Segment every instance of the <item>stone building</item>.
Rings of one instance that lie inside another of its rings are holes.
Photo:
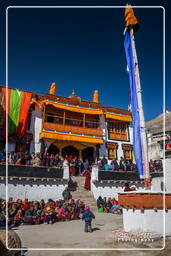
[[[166,154],[166,157],[170,155],[171,155],[171,112],[167,111],[166,111],[165,115],[161,114],[154,119],[150,121],[146,122],[147,137],[148,143],[148,157],[149,159],[158,160],[162,158],[164,153]],[[164,132],[164,121],[165,123],[165,135]],[[165,146],[163,146],[163,142],[165,142]]]

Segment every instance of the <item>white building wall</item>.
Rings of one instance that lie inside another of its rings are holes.
[[[46,201],[49,199],[56,200],[63,199],[62,194],[65,188],[68,184],[68,182],[46,182],[48,183],[42,182],[34,182],[14,181],[10,181],[8,184],[8,197],[13,197],[14,200],[20,199],[25,200],[23,199],[28,198],[30,200],[39,200],[43,199]],[[6,185],[5,181],[1,181],[0,184],[0,192],[1,198],[6,198]]]
[[[150,133],[147,134],[148,150],[148,158],[150,162],[150,159],[154,160],[158,160],[162,158],[163,158],[163,151],[160,147],[160,144],[159,144],[157,139],[152,137],[154,136]],[[160,136],[159,139],[161,139]]]
[[[167,159],[163,160],[163,167],[165,167],[164,170],[165,170],[164,175],[165,173],[164,177],[157,177],[152,179],[151,186],[151,190],[154,191],[165,191],[171,193],[171,158],[165,158]]]
[[[166,235],[171,235],[171,210],[168,210],[168,212],[165,212],[165,210],[159,209],[156,212],[152,209],[145,209],[143,213],[141,210],[137,209],[136,208],[134,212],[132,209],[123,209],[123,219],[124,231],[128,232],[135,231],[151,232],[155,232],[162,235],[163,234],[164,226],[164,215],[165,213],[166,225],[165,224],[166,231]]]
[[[100,195],[103,199],[104,197],[108,198],[110,197],[112,198],[114,197],[117,201],[118,199],[118,193],[120,193],[124,191],[125,183],[104,183],[106,182],[100,183],[93,183],[92,181],[91,186],[91,190],[95,199],[97,200],[97,199]],[[146,188],[142,185],[135,185],[137,190],[140,191],[144,191],[145,189]]]
[[[164,162],[163,160],[163,167],[164,165],[165,163],[165,183],[166,191],[170,193],[171,193],[171,158],[167,158],[167,160],[166,158]]]
[[[152,178],[151,185],[151,191],[154,191],[152,192],[157,191],[166,191],[166,188],[164,184],[164,178],[162,177],[154,177],[156,178]]]
[[[42,111],[36,104],[35,106],[35,110],[33,110],[31,119],[31,123],[29,133],[30,131],[33,135],[33,139],[30,144],[30,153],[35,152],[40,152],[41,150],[40,134],[42,127]]]

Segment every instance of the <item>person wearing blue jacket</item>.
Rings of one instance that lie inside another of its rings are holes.
[[[84,211],[83,215],[82,216],[82,220],[86,221],[85,222],[85,226],[84,231],[87,232],[89,231],[92,232],[92,227],[91,225],[92,219],[95,219],[95,216],[91,210],[90,212],[90,206],[86,205]]]

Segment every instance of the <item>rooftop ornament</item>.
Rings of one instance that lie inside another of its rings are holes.
[[[50,87],[49,94],[54,95],[56,94],[56,84],[57,83],[53,82]]]
[[[98,103],[99,102],[98,99],[99,94],[98,96],[98,90],[95,90],[94,93],[93,97],[93,101],[94,103]]]

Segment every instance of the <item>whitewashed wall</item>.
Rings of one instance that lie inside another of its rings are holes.
[[[168,159],[163,160],[163,166],[165,170],[165,177],[157,177],[152,179],[151,186],[151,190],[154,191],[165,191],[171,193],[171,158],[166,158]]]
[[[171,210],[168,210],[168,212],[165,212],[165,210],[157,210],[157,212],[156,212],[152,209],[145,209],[143,213],[142,214],[141,210],[137,209],[134,211],[131,209],[123,209],[123,219],[124,231],[128,232],[133,231],[153,232],[155,232],[162,235],[163,234],[164,224],[164,215],[165,213],[166,223],[165,227],[166,229],[166,235],[171,235]]]
[[[35,152],[40,152],[41,148],[40,138],[40,134],[42,127],[42,110],[36,105],[35,104],[35,109],[32,113],[30,128],[29,132],[33,133],[33,139],[30,144],[30,153]]]
[[[10,181],[8,184],[8,197],[12,197],[15,199],[13,200],[19,199],[23,199],[27,198],[30,200],[39,200],[44,199],[46,202],[48,199],[59,200],[57,199],[62,199],[62,193],[67,186],[68,182],[46,182],[48,183],[42,182],[34,182],[14,181]],[[6,198],[6,185],[5,181],[1,181],[0,184],[0,194],[1,198]]]
[[[166,191],[170,193],[171,193],[171,158],[167,158],[166,160],[165,158],[165,181]],[[163,164],[164,166],[164,162],[163,160]]]
[[[124,183],[118,184],[120,183],[93,183],[92,181],[91,186],[91,190],[95,199],[97,199],[100,195],[103,199],[103,197],[109,198],[110,197],[115,197],[116,200],[118,200],[118,193],[119,193],[123,192],[125,185]],[[140,191],[144,191],[145,189],[143,185],[135,185],[137,190]]]
[[[166,188],[164,184],[164,178],[162,177],[156,177],[152,179],[151,184],[151,191],[166,191]]]

